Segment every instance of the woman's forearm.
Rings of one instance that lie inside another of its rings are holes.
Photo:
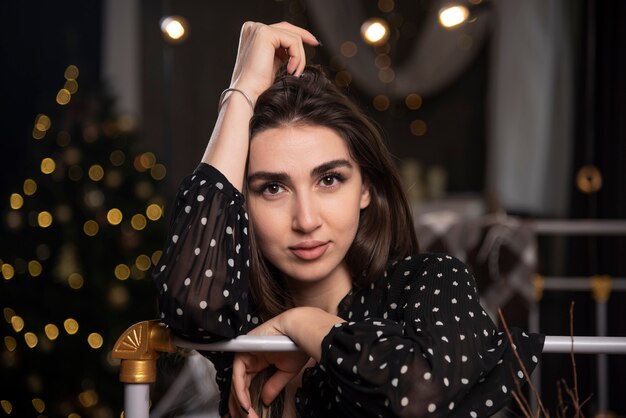
[[[244,174],[249,144],[249,122],[253,113],[250,105],[245,97],[237,91],[227,92],[212,134],[201,162],[214,166],[240,191],[242,191]]]
[[[289,310],[281,314],[282,332],[293,340],[296,345],[305,352],[317,362],[321,361],[322,341],[335,325],[346,321],[341,318],[328,313],[321,309],[312,307],[298,307]]]

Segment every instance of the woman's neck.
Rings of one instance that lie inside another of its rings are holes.
[[[317,307],[329,313],[336,315],[338,310],[338,306],[341,301],[352,288],[352,280],[346,265],[342,264],[330,275],[324,279],[313,282],[307,282],[297,281],[287,278],[286,281],[296,307],[304,306]]]

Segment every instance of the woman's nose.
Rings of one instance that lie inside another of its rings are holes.
[[[294,202],[292,222],[292,229],[304,233],[309,233],[315,230],[321,226],[321,218],[318,205],[314,198],[307,194],[300,194],[295,198]]]

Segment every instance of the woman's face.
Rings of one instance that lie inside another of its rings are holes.
[[[358,164],[351,158],[345,141],[334,131],[325,127],[304,125],[275,128],[262,131],[251,139],[249,154],[247,199],[250,218],[260,250],[265,257],[284,274],[290,285],[294,285],[341,278],[350,279],[345,261],[345,256],[353,241],[358,227],[360,210],[368,206],[370,199],[369,190],[363,182]]]

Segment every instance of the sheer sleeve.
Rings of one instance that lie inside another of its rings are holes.
[[[366,317],[363,321],[342,323],[333,328],[323,341],[321,362],[336,393],[337,406],[348,416],[394,416],[407,417],[430,416],[487,416],[496,412],[509,402],[512,390],[516,390],[516,379],[524,379],[506,335],[498,331],[479,303],[474,280],[463,263],[448,256],[431,255],[420,262],[406,260],[398,264],[380,300],[386,301],[376,317]],[[543,345],[543,336],[512,330],[514,343],[529,372],[534,368]],[[360,309],[359,304],[368,305],[366,297],[359,298],[358,292],[350,309]]]
[[[188,339],[207,342],[222,339],[229,339],[246,332],[255,318],[250,317],[248,282],[249,250],[247,215],[243,207],[244,198],[217,169],[202,163],[194,173],[183,181],[179,189],[163,254],[153,273],[158,289],[159,304],[162,320],[177,334]]]

